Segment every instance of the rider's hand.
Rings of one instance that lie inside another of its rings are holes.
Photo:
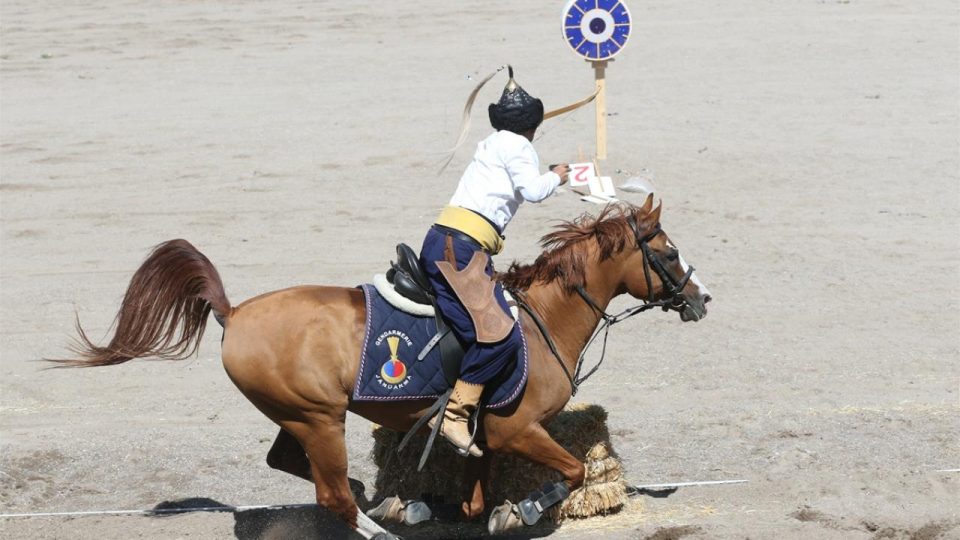
[[[564,163],[564,164],[555,165],[549,169],[560,176],[561,181],[560,184],[561,185],[565,184],[568,180],[569,171],[570,171],[569,165]]]

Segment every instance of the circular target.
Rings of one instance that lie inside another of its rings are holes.
[[[576,53],[589,60],[595,61],[606,60],[620,52],[627,42],[630,33],[631,17],[626,5],[620,0],[569,0],[563,11],[562,29],[565,40]]]

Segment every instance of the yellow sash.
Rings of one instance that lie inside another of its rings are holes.
[[[499,253],[503,247],[503,239],[489,222],[479,215],[469,210],[455,206],[445,206],[435,224],[455,229],[469,236],[475,240],[489,252],[494,255]]]

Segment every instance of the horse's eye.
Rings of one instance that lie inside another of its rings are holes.
[[[675,249],[673,249],[666,255],[666,259],[670,261],[674,261],[678,260],[679,256],[679,251]]]

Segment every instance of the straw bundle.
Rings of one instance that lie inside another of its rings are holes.
[[[588,404],[573,404],[562,411],[546,429],[560,445],[585,464],[586,474],[584,485],[571,493],[561,506],[551,509],[546,516],[557,523],[567,518],[580,518],[616,512],[627,502],[626,487],[620,462],[612,447],[606,423],[607,413],[601,406]],[[397,453],[396,448],[403,434],[377,427],[374,431],[375,444],[371,455],[378,469],[375,485],[378,497],[397,495],[404,499],[428,499],[449,503],[459,503],[470,489],[463,480],[466,459],[457,455],[449,444],[438,440],[422,473],[416,473],[416,467],[427,436],[416,435],[403,452]],[[548,468],[511,456],[497,456],[493,461],[486,499],[488,508],[501,504],[506,498],[516,503],[548,481],[553,482],[560,480],[560,475]]]

